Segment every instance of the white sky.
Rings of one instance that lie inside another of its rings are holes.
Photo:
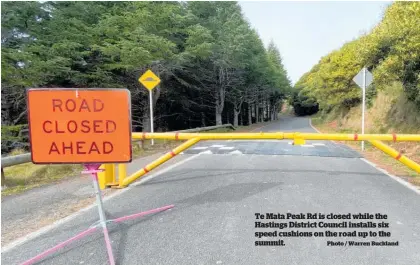
[[[326,55],[331,51],[339,48],[346,42],[356,38],[361,34],[368,31],[380,21],[386,8],[392,2],[363,2],[355,1],[321,2],[313,1],[307,2],[293,1],[281,1],[277,2],[265,1],[240,1],[243,12],[253,26],[258,32],[266,46],[272,39],[279,49],[283,59],[283,63],[293,84],[306,72],[310,70],[312,66],[316,64],[322,56]]]

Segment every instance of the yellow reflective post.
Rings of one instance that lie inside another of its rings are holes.
[[[120,187],[123,187],[128,185],[144,175],[148,172],[157,167],[178,154],[183,151],[197,143],[201,139],[199,138],[194,138],[189,140],[162,156],[156,160],[145,166],[145,167],[126,178],[122,181],[122,184],[120,181]]]
[[[117,182],[116,184],[115,172],[116,174],[115,164],[105,164],[105,169],[106,175],[105,173],[106,182],[106,186],[114,186],[119,184]]]
[[[127,176],[127,173],[126,164],[118,164],[118,179],[119,187],[121,187],[123,183]]]
[[[110,186],[118,185],[115,182],[115,165],[113,164],[102,164],[99,169],[102,169],[103,171],[98,173],[98,181],[100,189],[104,189]]]
[[[373,140],[369,142],[371,143],[376,147],[385,153],[389,155],[395,159],[399,161],[405,165],[419,173],[420,173],[420,165],[405,156],[401,153],[379,141],[375,140]]]
[[[294,138],[294,139],[293,145],[303,145],[305,144],[305,140],[300,136],[300,133],[295,133]]]

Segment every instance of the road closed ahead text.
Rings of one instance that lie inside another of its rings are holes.
[[[30,90],[28,94],[31,136],[33,160],[37,163],[82,163],[105,162],[128,162],[131,158],[131,140],[129,94],[126,90],[36,90]]]

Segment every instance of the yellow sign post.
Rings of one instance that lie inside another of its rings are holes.
[[[154,74],[151,70],[147,70],[138,80],[145,88],[149,90],[149,95],[150,115],[150,122],[151,130],[152,134],[154,132],[153,125],[153,110],[152,91],[161,81],[159,77]],[[154,144],[154,140],[152,138],[151,142],[152,146]]]

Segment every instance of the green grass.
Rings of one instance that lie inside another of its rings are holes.
[[[7,195],[16,194],[32,188],[40,186],[46,184],[55,182],[69,176],[79,175],[82,169],[82,165],[37,165],[30,163],[27,163],[5,168],[4,167],[5,180],[5,184],[8,188],[2,191],[2,195]]]

